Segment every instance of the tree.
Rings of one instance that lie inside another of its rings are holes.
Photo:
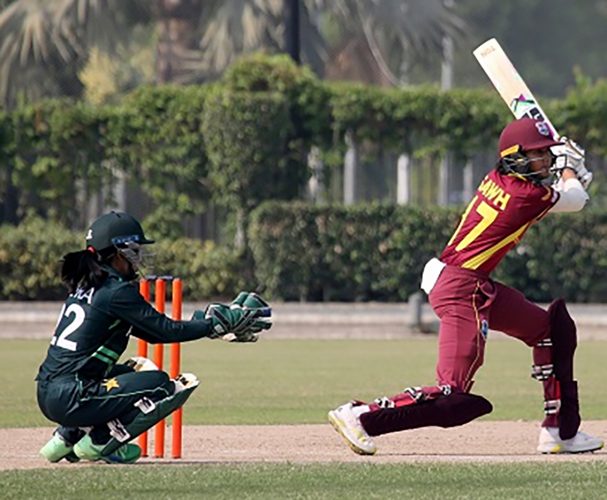
[[[328,12],[332,24],[337,27],[337,33],[333,34],[334,40],[331,63],[327,65],[331,77],[340,78],[341,74],[366,76],[365,80],[369,82],[390,85],[400,85],[408,83],[410,70],[422,60],[426,60],[433,56],[439,62],[442,54],[444,37],[449,36],[455,38],[461,37],[464,27],[463,21],[444,0],[426,0],[422,2],[411,0],[368,1],[362,0],[316,0],[319,7]]]
[[[259,50],[285,52],[285,0],[129,0],[15,0],[0,13],[0,100],[7,107],[14,105],[21,91],[26,99],[63,95],[79,96],[83,90],[78,75],[94,46],[110,52],[127,41],[134,25],[154,23],[157,31],[156,82],[193,83],[216,77],[241,54]],[[301,49],[302,62],[311,66],[318,73],[323,73],[329,42],[322,23],[339,23],[343,28],[343,38],[362,37],[378,68],[394,82],[398,81],[404,62],[417,55],[440,50],[442,35],[459,30],[461,22],[441,0],[373,0],[303,0],[301,6],[299,19],[301,36],[305,42]]]
[[[457,85],[488,85],[488,80],[471,54],[472,49],[491,37],[498,39],[536,96],[564,97],[567,89],[575,86],[575,68],[591,78],[601,78],[607,74],[607,39],[604,34],[607,17],[607,8],[604,1],[580,0],[573,2],[566,0],[512,0],[505,2],[493,2],[486,0],[467,0],[456,3],[455,11],[468,22],[468,36],[461,40],[455,55],[455,80]]]
[[[143,2],[122,2],[117,0],[15,0],[0,13],[0,76],[0,102],[9,107],[22,97],[29,100],[55,96],[79,96],[83,87],[77,75],[86,62],[91,46],[99,46],[111,51],[128,36],[129,28],[135,23],[145,18],[147,10],[142,7]]]

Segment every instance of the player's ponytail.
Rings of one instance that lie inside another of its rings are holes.
[[[112,256],[110,255],[103,255],[92,247],[88,247],[87,249],[69,253],[63,256],[62,260],[61,277],[62,281],[68,289],[69,293],[73,293],[79,288],[88,289],[92,287],[96,287],[107,277],[107,273],[102,266],[102,262]]]

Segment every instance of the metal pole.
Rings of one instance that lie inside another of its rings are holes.
[[[356,194],[356,177],[358,173],[358,164],[359,158],[357,145],[352,132],[348,131],[345,136],[345,140],[347,145],[347,151],[344,160],[344,172],[343,187],[344,205],[350,205],[355,202]]]
[[[443,50],[443,55],[441,67],[441,88],[443,91],[451,89],[453,85],[453,52],[454,54],[453,40],[449,35],[445,35],[442,40]],[[451,168],[453,161],[451,152],[447,152],[440,165],[439,188],[439,195],[438,204],[442,206],[449,205],[452,180],[452,175]],[[454,4],[453,0],[444,0],[445,7],[452,7]]]

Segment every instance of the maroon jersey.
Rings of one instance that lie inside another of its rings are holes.
[[[559,194],[550,187],[538,185],[512,174],[502,174],[493,169],[481,183],[475,195],[467,207],[456,230],[439,258],[446,264],[490,273],[497,265],[509,250],[515,246],[529,227],[543,216],[558,200]]]

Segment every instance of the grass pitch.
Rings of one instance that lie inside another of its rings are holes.
[[[548,456],[543,463],[337,464],[203,464],[111,466],[69,466],[42,470],[0,471],[0,498],[123,499],[156,498],[171,499],[291,499],[359,498],[472,499],[540,499],[603,498],[607,481],[607,470],[604,460],[585,462],[562,462]],[[351,398],[369,399],[398,392],[405,386],[433,383],[437,339],[324,341],[310,340],[273,340],[270,335],[256,345],[237,345],[206,341],[183,345],[183,371],[195,372],[203,383],[186,404],[185,424],[262,424],[325,423],[327,410]],[[541,385],[529,378],[530,349],[513,341],[489,342],[484,366],[477,375],[474,392],[482,394],[494,403],[494,412],[485,419],[542,419]],[[26,427],[52,424],[43,418],[36,405],[34,376],[46,350],[47,341],[0,341],[0,377],[0,427]],[[592,395],[603,394],[605,374],[602,363],[607,354],[607,341],[581,343],[577,355],[576,374],[579,379],[583,413],[585,419],[603,419],[607,413],[607,400]]]
[[[408,340],[273,340],[270,333],[266,339],[251,345],[230,344],[219,341],[202,341],[183,344],[182,371],[196,373],[201,380],[201,386],[192,396],[185,407],[184,422],[188,424],[274,424],[325,423],[328,410],[352,398],[367,400],[384,395],[391,396],[406,387],[434,383],[434,367],[436,355],[436,338]],[[484,366],[478,371],[473,392],[484,395],[494,404],[494,412],[485,418],[496,420],[541,420],[543,412],[541,384],[530,378],[531,351],[516,341],[500,340],[488,344]],[[23,427],[51,425],[40,413],[36,405],[34,379],[48,344],[42,341],[12,340],[0,342],[0,400],[2,404],[0,427]],[[607,341],[588,341],[579,345],[576,360],[576,375],[580,382],[580,394],[584,419],[604,419],[607,414],[607,400],[593,396],[604,392],[605,370],[601,369],[607,356]]]
[[[346,464],[300,465],[287,464],[271,465],[258,465],[130,466],[70,467],[69,474],[64,470],[47,470],[0,472],[0,488],[4,499],[148,499],[152,498],[173,499],[340,499],[399,498],[426,499],[545,499],[547,495],[553,500],[564,499],[603,499],[607,480],[604,462],[586,462],[581,463],[509,464],[424,464],[402,465]]]

